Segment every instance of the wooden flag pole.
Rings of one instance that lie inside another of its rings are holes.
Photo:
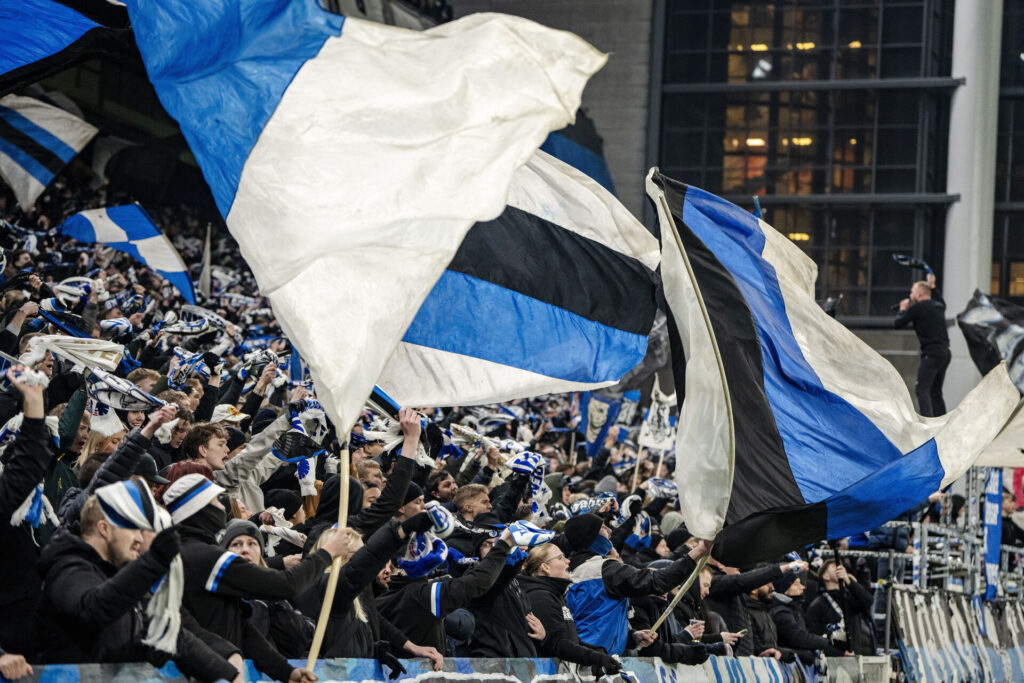
[[[641,455],[642,454],[638,453],[634,470],[630,491],[631,496],[635,492],[636,488],[637,488],[641,462]]]
[[[333,559],[324,598],[315,631],[306,666],[310,672],[314,671],[315,665],[321,648],[334,599],[338,578],[344,559],[339,555]],[[339,499],[338,532],[343,534],[346,527],[349,496],[349,477],[350,457],[349,450],[347,446],[341,450],[339,469]]]
[[[694,582],[697,579],[707,563],[710,555],[705,555],[698,560],[696,567],[692,573],[682,585],[679,591],[665,610],[659,617],[649,630],[653,635],[671,613]]]

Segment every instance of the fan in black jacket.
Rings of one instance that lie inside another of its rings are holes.
[[[827,638],[809,632],[806,625],[803,609],[802,596],[804,588],[800,579],[788,576],[776,580],[772,605],[769,610],[770,615],[776,626],[780,645],[793,650],[804,664],[812,664],[814,660],[814,652],[820,650],[830,657],[842,656],[845,652],[833,646]]]
[[[414,643],[435,648],[440,652],[445,652],[446,644],[443,620],[450,612],[469,605],[473,600],[484,595],[494,583],[504,564],[510,550],[511,535],[506,528],[487,556],[457,579],[448,576],[432,579],[426,576],[414,577],[399,575],[392,579],[389,588],[377,598],[377,606],[381,614],[392,622],[401,625],[403,630]]]
[[[226,511],[217,497],[224,490],[200,475],[190,474],[175,481],[162,496],[182,537],[181,554],[185,571],[183,604],[202,626],[240,647],[247,657],[253,659],[258,669],[278,680],[315,681],[312,671],[294,668],[248,621],[244,599],[293,599],[313,583],[329,565],[332,558],[345,550],[345,538],[327,540],[323,548],[289,569],[282,571],[256,566],[217,546],[213,539],[226,524]]]
[[[5,453],[3,470],[0,474],[0,545],[3,549],[4,559],[0,564],[0,649],[7,652],[29,655],[33,650],[32,629],[25,626],[32,623],[41,592],[41,580],[35,568],[40,553],[31,524],[27,521],[15,527],[10,522],[12,515],[25,501],[43,479],[46,468],[54,457],[47,428],[44,423],[43,395],[41,387],[29,387],[12,379],[12,372],[8,370],[8,378],[23,395],[24,416],[18,436]]]
[[[533,658],[537,656],[536,641],[544,639],[543,627],[532,612],[530,603],[521,585],[518,575],[526,555],[513,550],[493,585],[486,593],[470,603],[469,608],[475,619],[475,627],[469,647],[471,657],[492,658]],[[490,539],[482,539],[473,553],[484,559],[490,551]]]
[[[829,628],[842,625],[841,631],[836,631],[832,639],[837,646],[861,655],[874,655],[873,633],[870,624],[870,617],[873,604],[873,595],[847,573],[846,568],[830,559],[824,562],[820,571],[821,582],[824,589],[809,605],[806,616],[807,628],[811,633],[825,635]]]
[[[178,553],[180,539],[173,527],[155,536],[148,551],[139,554],[142,543],[142,531],[119,528],[105,519],[98,500],[93,496],[83,505],[81,521],[82,537],[62,527],[43,552],[39,565],[45,577],[44,597],[38,614],[39,646],[37,661],[58,663],[147,661],[156,666],[164,664],[169,656],[140,644],[146,632],[144,605],[152,586],[167,573],[171,561]],[[187,620],[179,632],[174,661],[183,672],[204,681],[239,679],[241,672],[215,651],[214,646],[195,636]]]
[[[384,642],[389,652],[405,652],[413,656],[431,658],[435,670],[440,670],[444,658],[436,649],[415,644],[399,629],[379,614],[374,597],[373,584],[381,570],[388,565],[392,556],[406,541],[411,533],[428,531],[432,523],[427,513],[420,513],[404,522],[390,522],[373,533],[364,545],[357,530],[347,528],[350,537],[325,633],[321,655],[326,658],[380,658]],[[297,607],[310,618],[317,618],[324,600],[328,578],[325,573],[317,585],[303,593],[296,601]],[[337,530],[327,530],[318,540],[318,544],[324,543]]]
[[[540,655],[600,668],[605,673],[614,674],[621,670],[621,664],[601,649],[584,644],[579,639],[573,617],[565,602],[565,595],[570,584],[569,571],[569,561],[557,545],[550,543],[531,550],[528,558],[524,564],[520,582],[535,615],[543,624],[546,634],[536,649]]]
[[[786,573],[790,575],[807,569],[807,563],[798,561],[779,565],[770,565],[742,573],[732,570],[728,572],[713,566],[713,575],[707,600],[708,606],[722,617],[731,632],[738,632],[744,629],[750,629],[750,619],[746,611],[745,596],[752,591],[781,577]],[[750,656],[755,654],[752,639],[742,638],[735,645],[735,656]]]

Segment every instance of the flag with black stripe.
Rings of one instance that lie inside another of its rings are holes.
[[[0,0],[0,22],[7,37],[0,52],[0,95],[6,94],[99,53],[133,50],[125,8],[100,0]]]
[[[71,113],[29,97],[6,95],[0,99],[0,176],[13,189],[18,205],[27,210],[67,163],[80,152],[97,133],[98,129]]]
[[[402,405],[473,405],[547,393],[593,389],[615,383],[621,376],[642,361],[656,310],[654,270],[658,263],[657,241],[611,194],[588,176],[540,151],[516,174],[504,212],[498,218],[474,225],[407,330],[378,384]]]
[[[676,472],[682,515],[691,534],[715,540],[714,555],[729,565],[777,558],[806,544],[863,532],[890,520],[961,476],[1008,420],[1020,397],[1001,363],[952,412],[939,418],[923,418],[915,412],[910,393],[895,368],[816,304],[814,296],[816,265],[793,243],[758,218],[713,195],[662,176],[655,168],[648,177],[648,193],[660,215],[662,242],[662,273],[674,355],[685,354],[685,373],[677,373],[677,385],[686,387],[678,423]]]

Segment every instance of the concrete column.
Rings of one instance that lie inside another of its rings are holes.
[[[991,274],[999,83],[1000,51],[1004,0],[956,0],[951,76],[965,78],[966,82],[953,93],[951,106],[947,174],[947,192],[960,195],[960,200],[951,205],[947,215],[944,260],[938,284],[947,302],[947,317],[952,318],[963,309],[976,288],[988,294],[991,284]],[[954,327],[950,332],[952,359],[946,378],[944,394],[948,410],[952,410],[980,378],[968,354],[963,335]]]

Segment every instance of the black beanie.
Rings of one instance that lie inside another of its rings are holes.
[[[402,504],[404,505],[424,495],[422,488],[414,482],[410,482]]]
[[[232,519],[228,523],[223,537],[220,542],[220,546],[226,549],[234,539],[240,536],[249,536],[255,539],[259,543],[261,554],[265,552],[265,545],[262,532],[257,528],[255,524],[247,520],[237,519]]]
[[[237,448],[246,444],[246,438],[244,433],[240,430],[234,427],[227,427],[228,436],[227,445],[229,452],[233,451]]]
[[[294,516],[302,505],[302,499],[295,493],[285,489],[272,489],[265,494],[264,501],[266,507],[274,507],[284,509],[284,518],[289,519]]]
[[[590,513],[586,513],[569,519],[566,523],[563,532],[567,543],[572,551],[586,550],[592,545],[600,533],[603,523],[602,518]]]

